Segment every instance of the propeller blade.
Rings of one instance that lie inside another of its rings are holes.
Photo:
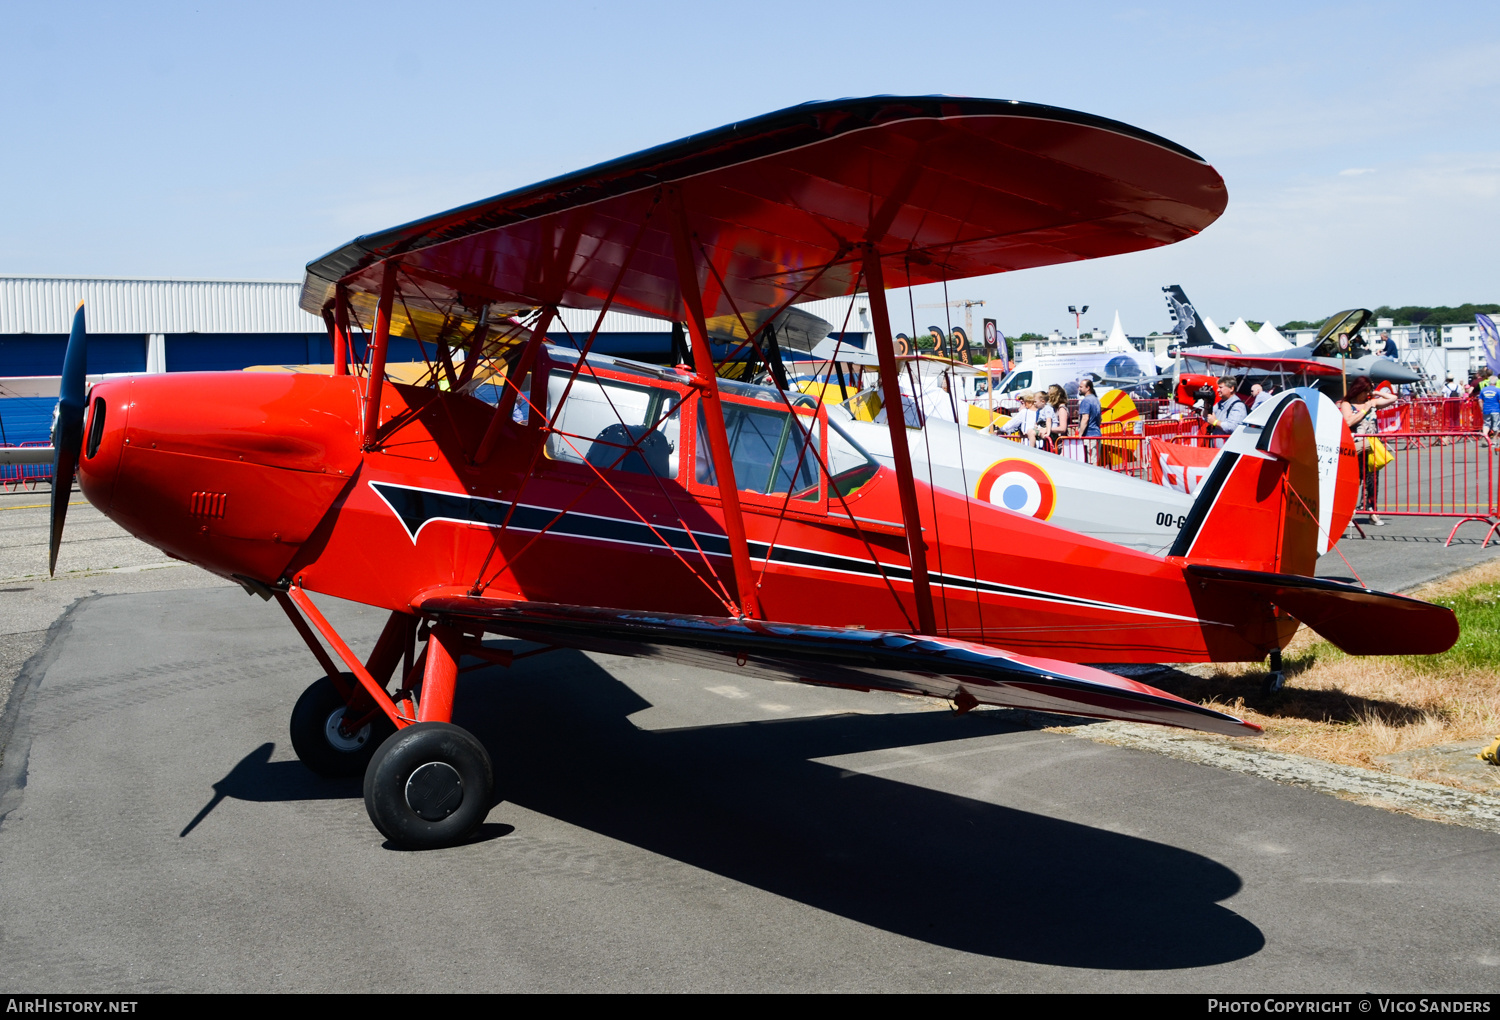
[[[52,493],[50,513],[49,575],[54,575],[74,474],[83,443],[83,422],[86,403],[87,349],[84,304],[80,301],[73,318],[60,381],[59,400],[54,415],[52,438],[54,452]]]

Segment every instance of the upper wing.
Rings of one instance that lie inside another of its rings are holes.
[[[875,244],[892,286],[934,282],[1123,253],[1176,242],[1199,232],[1221,214],[1228,200],[1222,179],[1198,155],[1161,137],[1121,123],[1058,108],[1009,101],[944,97],[879,97],[806,104],[724,127],[354,240],[308,265],[301,307],[321,315],[341,280],[364,322],[373,308],[385,260],[398,258],[403,269],[393,327],[424,306],[437,316],[476,314],[483,305],[600,307],[618,278],[615,305],[673,321],[683,319],[671,232],[678,203],[663,191],[675,187],[694,244],[703,246],[698,269],[706,317],[850,294],[858,282],[862,243]]]
[[[881,631],[854,630],[739,619],[581,607],[439,594],[427,597],[415,608],[481,625],[487,631],[543,643],[630,656],[649,656],[769,679],[930,695],[973,704],[986,704],[1109,719],[1157,723],[1231,735],[1259,733],[1259,727],[1151,687],[1090,667],[1006,652],[995,648],[954,639]]]
[[[1233,368],[1311,376],[1325,377],[1340,376],[1344,370],[1335,364],[1330,364],[1305,357],[1290,357],[1279,354],[1238,354],[1233,352],[1207,351],[1199,349],[1191,349],[1180,352],[1185,360],[1204,362]]]

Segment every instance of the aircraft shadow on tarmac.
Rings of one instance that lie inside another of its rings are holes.
[[[1144,970],[1208,966],[1253,955],[1265,944],[1258,927],[1219,904],[1242,886],[1235,872],[1209,858],[1163,844],[817,763],[813,758],[998,734],[1016,729],[986,713],[955,719],[944,713],[827,716],[658,731],[636,729],[627,716],[650,705],[580,653],[563,652],[518,664],[511,670],[488,669],[460,677],[455,719],[482,739],[494,758],[500,798],[623,842],[876,928],[950,949],[1016,960],[1071,967]],[[225,797],[262,801],[360,797],[360,782],[319,780],[297,762],[270,762],[271,745],[261,745],[214,786],[215,796],[183,832],[185,836]],[[487,826],[491,838],[509,827]]]

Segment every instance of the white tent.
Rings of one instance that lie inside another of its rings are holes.
[[[1256,337],[1267,351],[1272,352],[1289,349],[1293,345],[1267,320],[1256,333]]]
[[[1253,331],[1243,317],[1236,319],[1227,332],[1223,342],[1243,353],[1268,353],[1263,351]]]
[[[1118,311],[1116,310],[1112,328],[1104,344],[1106,350],[1128,351],[1132,348],[1123,329]]]
[[[1209,332],[1215,343],[1223,343],[1224,331],[1219,328],[1207,314],[1201,314],[1201,323]]]

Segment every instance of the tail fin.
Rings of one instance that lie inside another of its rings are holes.
[[[1319,552],[1319,467],[1314,426],[1306,404],[1294,393],[1285,393],[1255,410],[1227,441],[1206,478],[1169,554],[1200,564],[1282,574],[1312,575]]]
[[[1174,331],[1183,337],[1184,344],[1191,347],[1212,346],[1222,346],[1221,340],[1213,336],[1205,326],[1200,315],[1186,296],[1180,285],[1162,287],[1170,314],[1175,324]]]

